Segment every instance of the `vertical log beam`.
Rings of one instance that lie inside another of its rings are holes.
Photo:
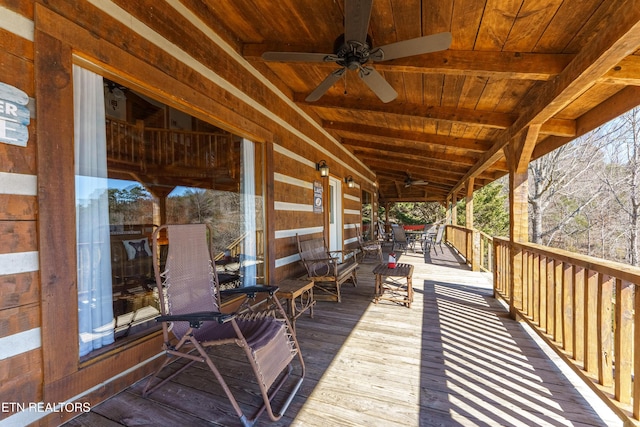
[[[528,242],[528,165],[539,134],[540,125],[531,125],[512,139],[508,149],[504,150],[508,163],[510,173],[509,177],[510,193],[509,203],[510,209],[510,241],[515,242]],[[511,250],[511,271],[510,280],[513,291],[512,296],[513,303],[521,307],[523,302],[523,279],[522,275],[523,255],[521,250]],[[512,304],[512,315],[514,314]]]
[[[470,178],[467,183],[466,194],[466,229],[473,229],[474,225],[474,211],[473,202],[474,186],[475,178]]]
[[[474,228],[474,212],[473,199],[475,180],[474,178],[470,178],[467,183],[466,192],[466,228],[471,230],[471,237],[468,243],[467,253],[471,264],[472,271],[480,271],[481,258],[480,235]]]
[[[452,196],[451,205],[451,224],[456,225],[458,225],[457,220],[457,201],[458,203],[457,195],[455,192]]]

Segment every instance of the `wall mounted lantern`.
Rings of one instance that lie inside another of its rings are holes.
[[[320,171],[321,176],[323,177],[327,177],[329,174],[329,168],[325,160],[320,160],[316,165],[316,170]]]
[[[355,183],[352,176],[350,175],[345,178],[345,182],[349,188],[351,188],[355,187]]]

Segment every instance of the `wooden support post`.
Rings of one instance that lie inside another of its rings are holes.
[[[509,176],[510,194],[509,204],[510,208],[510,241],[515,242],[528,242],[528,165],[539,134],[540,125],[532,125],[515,136],[504,151],[508,161],[510,174]],[[512,291],[511,304],[512,316],[513,314],[513,304],[519,307],[523,307],[523,256],[522,251],[511,249],[511,264],[510,279]]]
[[[475,178],[471,178],[467,181],[466,194],[466,210],[465,214],[466,220],[466,228],[471,230],[471,237],[469,242],[467,242],[467,252],[471,265],[472,271],[479,271],[481,262],[480,235],[474,228],[474,212],[473,199]]]
[[[456,225],[458,225],[457,220],[457,201],[458,201],[456,192],[452,195],[451,206],[451,224]]]
[[[528,239],[528,177],[526,171],[523,173],[516,173],[515,171],[510,174],[510,240],[513,242],[526,242]],[[510,271],[511,297],[510,306],[515,307],[523,308],[523,252],[512,247],[511,254],[511,266]]]

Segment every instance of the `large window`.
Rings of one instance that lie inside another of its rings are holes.
[[[74,66],[74,96],[78,286],[80,357],[129,337],[150,332],[157,327],[154,318],[159,314],[152,262],[150,239],[155,227],[164,223],[211,223],[215,231],[214,240],[220,282],[227,287],[250,285],[264,282],[264,223],[262,189],[262,151],[257,145],[80,67]]]

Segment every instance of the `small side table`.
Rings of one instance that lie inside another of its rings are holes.
[[[313,308],[316,303],[314,299],[313,292],[314,282],[310,280],[287,279],[277,284],[279,289],[277,295],[282,299],[286,300],[287,313],[292,326],[295,332],[295,322],[297,318],[301,316],[304,312],[309,311],[310,317],[313,318]]]
[[[387,263],[376,265],[373,271],[375,275],[375,293],[374,302],[377,304],[379,300],[388,300],[400,303],[410,308],[413,300],[412,277],[414,265],[398,263],[395,268],[389,268]],[[406,278],[406,284],[401,283],[402,278]]]

